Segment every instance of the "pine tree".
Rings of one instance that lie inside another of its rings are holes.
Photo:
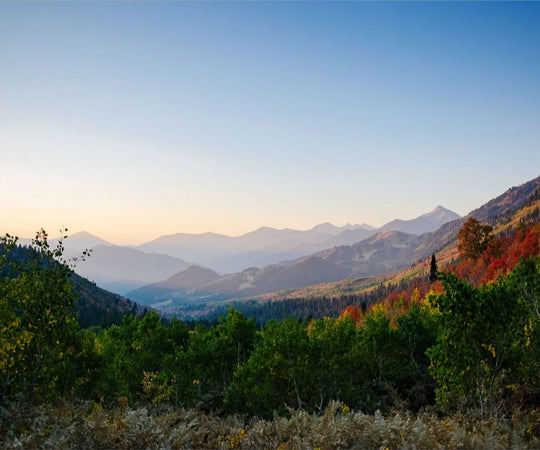
[[[438,267],[436,261],[435,254],[432,254],[432,256],[430,266],[430,273],[429,277],[430,283],[431,283],[437,280],[438,276]]]

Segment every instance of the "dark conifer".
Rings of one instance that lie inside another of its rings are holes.
[[[430,273],[429,277],[430,283],[431,283],[437,280],[438,276],[438,267],[436,261],[435,254],[433,254],[431,259],[430,268]]]

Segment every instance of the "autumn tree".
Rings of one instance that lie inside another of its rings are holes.
[[[345,308],[345,310],[341,313],[340,318],[342,319],[346,319],[344,318],[349,317],[358,325],[360,325],[362,321],[362,317],[363,313],[362,309],[359,306],[355,305],[350,305]],[[364,309],[364,314],[365,312],[365,307]],[[365,304],[362,305],[365,306]]]
[[[483,252],[487,249],[492,239],[491,231],[492,232],[494,228],[487,224],[481,224],[477,219],[470,217],[464,224],[458,234],[458,250],[461,256],[473,259],[474,260],[478,259]]]

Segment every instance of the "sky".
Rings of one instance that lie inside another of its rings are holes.
[[[395,218],[410,219],[442,205],[463,216],[509,188],[540,176],[540,2],[380,2],[33,2],[0,2],[0,232],[29,238],[42,226],[52,235],[63,226],[74,232],[85,230],[117,244],[139,244],[165,234],[215,232],[236,236],[263,227],[309,229],[322,222],[381,225]]]

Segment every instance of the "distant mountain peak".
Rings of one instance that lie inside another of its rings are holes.
[[[91,249],[100,245],[108,246],[113,244],[101,238],[86,231],[81,231],[72,234],[68,234],[67,238],[62,240],[63,244],[66,249],[79,252],[87,249]],[[52,239],[50,242],[54,244],[60,240],[58,239]]]
[[[100,238],[86,231],[78,231],[80,232],[73,233],[68,235],[68,237],[90,237],[100,239]]]
[[[458,214],[445,207],[441,205],[438,205],[436,208],[429,213],[426,214],[440,213],[442,212],[444,213],[448,213],[459,216]]]
[[[396,219],[386,224],[379,229],[382,231],[395,230],[413,234],[420,234],[437,230],[441,226],[446,223],[457,219],[461,217],[456,213],[440,205],[438,205],[435,209],[414,219],[406,220]]]
[[[332,224],[328,222],[327,222],[316,225],[311,230],[311,231],[320,232],[333,232],[339,228],[337,227]]]
[[[363,224],[351,226],[351,228],[358,228],[370,231],[372,231],[376,230],[376,228],[366,223],[363,223]]]
[[[364,223],[360,225],[348,223],[341,227],[333,225],[332,223],[327,222],[316,225],[309,231],[321,233],[329,233],[334,234],[348,230],[353,230],[360,229],[372,231],[376,229],[368,224]]]
[[[262,226],[255,230],[255,232],[272,231],[279,231],[275,228],[266,226]]]
[[[431,211],[418,217],[417,219],[424,218],[434,219],[440,221],[445,221],[447,222],[461,217],[461,216],[445,207],[441,205],[439,205]]]
[[[74,233],[68,234],[68,239],[93,239],[98,240],[104,242],[108,242],[103,239],[95,235],[83,230],[83,231],[76,232]]]

